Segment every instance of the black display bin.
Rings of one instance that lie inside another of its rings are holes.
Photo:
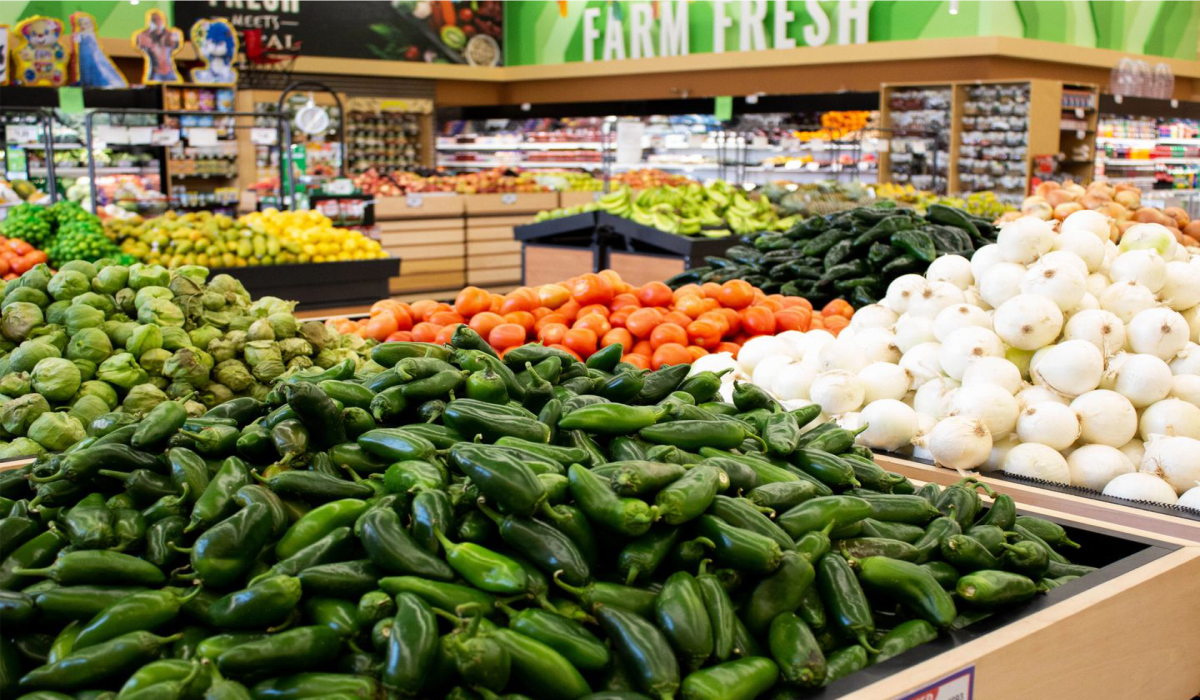
[[[228,274],[239,280],[254,298],[270,295],[286,300],[298,302],[298,310],[307,310],[348,306],[369,305],[389,296],[388,279],[399,275],[400,259],[392,257],[381,259],[251,267],[219,268],[212,270],[212,274]]]

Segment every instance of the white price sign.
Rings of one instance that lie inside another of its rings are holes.
[[[418,208],[422,207],[423,203],[423,198],[421,195],[411,194],[406,196],[406,205],[410,208]]]
[[[217,131],[215,128],[201,127],[190,127],[187,136],[189,145],[195,147],[208,147],[217,145]]]
[[[250,138],[252,143],[256,145],[276,145],[278,138],[278,134],[277,129],[268,127],[253,127],[250,132]]]
[[[128,144],[130,139],[129,135],[129,131],[128,127],[118,126],[101,125],[95,127],[94,140],[108,144]]]
[[[11,144],[28,144],[37,143],[40,130],[37,125],[14,124],[6,126],[6,141]]]
[[[170,146],[180,142],[180,130],[175,128],[156,128],[152,130],[151,141],[152,145],[161,146]]]
[[[973,696],[973,688],[975,668],[972,666],[957,672],[909,694],[905,695],[897,700],[971,700]]]
[[[128,143],[132,145],[148,145],[152,143],[154,127],[130,127],[128,130]]]

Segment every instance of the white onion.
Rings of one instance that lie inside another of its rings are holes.
[[[895,364],[884,362],[876,362],[869,365],[859,372],[858,376],[864,387],[864,403],[869,405],[875,401],[883,399],[889,399],[902,400],[909,390],[911,383],[911,378],[906,370]]]
[[[1128,323],[1138,313],[1147,309],[1153,308],[1157,305],[1157,301],[1153,293],[1146,287],[1130,280],[1130,281],[1115,282],[1103,290],[1098,298],[1102,309],[1110,311],[1120,318],[1124,323]]]
[[[933,281],[929,283],[928,287],[910,301],[908,309],[909,314],[931,318],[935,318],[942,309],[957,304],[963,303],[964,299],[962,290],[948,282]]]
[[[1190,332],[1190,340],[1194,342],[1200,342],[1200,305],[1197,305],[1181,312],[1189,326]]]
[[[1189,437],[1172,437],[1156,436],[1145,444],[1145,452],[1139,471],[1155,474],[1168,482],[1178,493],[1182,493],[1200,481],[1200,441]]]
[[[1103,241],[1086,231],[1074,230],[1063,233],[1056,237],[1054,251],[1045,257],[1048,257],[1056,252],[1070,253],[1083,263],[1085,275],[1096,271],[1103,262],[1105,254],[1105,247]]]
[[[1189,508],[1200,511],[1200,486],[1195,486],[1186,491],[1178,498],[1177,506]]]
[[[1077,396],[1069,406],[1078,416],[1081,430],[1080,438],[1083,442],[1108,445],[1114,447],[1121,447],[1130,441],[1138,431],[1138,415],[1128,398],[1114,391],[1100,389]]]
[[[982,473],[1002,470],[1005,458],[1010,450],[1021,443],[1016,434],[1010,434],[998,440],[993,440],[993,444],[986,462],[982,464],[976,469]]]
[[[1034,265],[1036,266],[1057,267],[1066,265],[1078,271],[1085,279],[1090,272],[1085,261],[1079,256],[1071,252],[1058,249],[1057,242],[1059,237],[1056,237],[1056,246],[1053,251],[1042,256]]]
[[[1112,264],[1122,251],[1112,240],[1104,242],[1105,250],[1105,258],[1100,267],[1097,271],[1102,273],[1108,276],[1109,271]]]
[[[999,337],[988,328],[969,326],[953,331],[942,344],[939,353],[939,364],[945,374],[957,380],[961,380],[969,360],[981,357],[1003,357],[1004,347]]]
[[[843,370],[835,370],[819,374],[812,383],[809,392],[811,399],[822,407],[823,412],[831,415],[835,415],[857,410],[862,404],[864,393],[863,383],[855,375]]]
[[[1111,285],[1111,281],[1107,276],[1102,273],[1096,272],[1089,274],[1086,280],[1086,287],[1087,293],[1092,295],[1099,299],[1103,292]]]
[[[1022,281],[1026,272],[1025,268],[1021,265],[1009,262],[999,262],[990,267],[979,280],[978,286],[980,295],[984,301],[992,307],[997,308],[1005,302],[1019,294]]]
[[[900,316],[895,326],[895,341],[897,346],[902,353],[906,353],[912,348],[923,343],[936,341],[936,336],[933,330],[934,320],[924,317],[905,314]]]
[[[1144,408],[1166,397],[1170,391],[1172,380],[1170,367],[1161,359],[1152,355],[1127,353],[1110,359],[1109,368],[1106,372],[1106,380],[1101,383],[1126,397],[1135,408]]]
[[[1072,409],[1060,403],[1054,402],[1044,402],[1026,407],[1019,415],[1016,426],[1016,433],[1022,442],[1032,442],[1044,444],[1060,451],[1065,450],[1073,444],[1080,434],[1080,426],[1078,418]]]
[[[1024,379],[1028,381],[1030,378],[1030,366],[1034,352],[1011,347],[1007,347],[1005,353],[1004,357],[1016,367]]]
[[[693,362],[689,371],[689,376],[704,371],[721,372],[725,370],[730,370],[722,377],[723,381],[729,381],[744,374],[738,361],[734,359],[732,354],[727,352],[713,353],[703,356]]]
[[[964,303],[986,310],[990,310],[992,308],[980,295],[977,287],[974,285],[963,291],[964,299]]]
[[[855,312],[848,327],[857,329],[878,328],[892,329],[898,318],[898,313],[892,309],[880,304],[870,304],[859,309]]]
[[[1044,385],[1052,390],[1069,397],[1074,397],[1097,388],[1104,371],[1104,356],[1096,346],[1085,340],[1068,340],[1058,345],[1047,348],[1044,355],[1031,370],[1035,383]]]
[[[1175,375],[1186,374],[1200,375],[1200,345],[1190,341],[1180,353],[1168,363],[1171,370]]]
[[[852,431],[857,431],[863,423],[860,412],[853,411],[836,416],[834,420],[835,424],[844,429]]]
[[[906,274],[895,279],[889,285],[885,297],[884,303],[899,314],[907,313],[910,304],[913,299],[920,296],[927,290],[929,285],[926,279],[920,275],[914,274]]]
[[[932,261],[924,276],[931,282],[938,281],[949,282],[963,291],[972,284],[974,280],[971,263],[967,258],[957,255],[944,255]]]
[[[835,336],[823,329],[811,330],[803,334],[803,340],[800,344],[801,357],[806,359],[811,355],[814,360],[822,347],[836,340]]]
[[[1171,390],[1169,396],[1183,400],[1194,405],[1200,406],[1200,376],[1192,374],[1176,374],[1173,377]]]
[[[1023,350],[1035,350],[1052,343],[1062,329],[1063,319],[1062,311],[1052,300],[1039,296],[1027,294],[1020,294],[1005,302],[997,308],[993,317],[993,327],[996,333],[1003,341],[1016,348]]]
[[[1116,476],[1102,490],[1103,495],[1135,501],[1157,502],[1172,505],[1176,503],[1178,498],[1173,488],[1165,481],[1155,475],[1139,472],[1133,472]]]
[[[1073,485],[1100,491],[1116,476],[1134,472],[1135,466],[1124,453],[1117,449],[1107,445],[1092,444],[1082,446],[1070,454],[1067,458],[1071,481]]]
[[[933,417],[927,414],[917,413],[917,430],[916,437],[928,435],[936,425],[938,421]]]
[[[743,371],[752,375],[757,364],[766,358],[779,355],[786,355],[790,357],[790,347],[787,342],[770,335],[762,335],[749,339],[740,349],[737,359]]]
[[[779,340],[784,341],[788,349],[787,352],[794,360],[801,360],[803,357],[803,351],[806,345],[805,333],[801,331],[792,330],[785,331],[776,335]]]
[[[961,378],[962,386],[972,386],[980,384],[993,384],[1002,388],[1014,395],[1021,390],[1022,382],[1020,372],[1014,364],[1001,357],[983,356],[970,359]]]
[[[1088,310],[1096,310],[1100,309],[1100,305],[1098,299],[1090,293],[1085,292],[1071,313],[1072,315],[1081,311]]]
[[[925,383],[915,391],[912,404],[915,410],[919,413],[930,415],[940,419],[950,414],[952,406],[952,400],[960,385],[956,380],[939,376]]]
[[[939,312],[933,321],[933,332],[938,342],[944,343],[949,335],[960,328],[974,326],[991,329],[991,321],[987,313],[979,307],[963,303],[948,307]]]
[[[1185,348],[1189,340],[1190,330],[1184,317],[1177,312],[1166,308],[1152,308],[1140,312],[1129,322],[1127,333],[1130,346],[1135,352],[1149,354],[1164,360],[1170,360]]]
[[[865,352],[852,337],[848,338],[839,337],[838,339],[821,347],[817,355],[817,369],[820,373],[835,370],[843,370],[850,373],[856,373],[870,363]]]
[[[1045,402],[1056,402],[1065,405],[1069,405],[1069,401],[1058,393],[1050,390],[1043,386],[1036,386],[1027,386],[1019,391],[1015,396],[1019,405],[1023,408]]]
[[[796,363],[787,355],[776,355],[761,360],[757,363],[751,376],[751,382],[765,388],[771,387],[775,376],[786,367]]]
[[[859,436],[862,443],[869,447],[892,451],[908,444],[916,434],[918,426],[917,414],[910,406],[893,399],[882,399],[866,406],[860,415],[862,422],[868,426]]]
[[[1003,261],[1000,251],[999,246],[995,244],[989,244],[977,249],[976,249],[970,260],[970,267],[973,279],[977,282],[981,279],[986,271],[996,264]]]
[[[1184,262],[1173,261],[1166,264],[1165,282],[1158,292],[1159,299],[1170,308],[1176,311],[1183,311],[1200,304],[1200,268]]]
[[[1153,292],[1158,292],[1164,284],[1166,279],[1166,263],[1161,255],[1153,250],[1135,250],[1120,254],[1112,263],[1108,275],[1114,282],[1134,281]]]
[[[1056,483],[1071,484],[1070,470],[1064,457],[1056,450],[1046,445],[1035,443],[1023,443],[1011,449],[1005,457],[1003,468],[1005,473]]]
[[[1174,235],[1164,225],[1153,223],[1142,223],[1131,226],[1121,234],[1120,251],[1124,252],[1136,250],[1153,250],[1164,256],[1173,250],[1175,243]]]
[[[809,392],[811,385],[817,374],[812,367],[804,363],[792,363],[781,368],[778,373],[764,386],[769,388],[778,398],[785,400],[809,399]]]
[[[1101,241],[1109,241],[1110,235],[1112,218],[1098,211],[1084,209],[1073,213],[1067,216],[1060,226],[1060,235],[1080,231],[1089,233]]]
[[[1144,455],[1144,442],[1138,438],[1133,438],[1124,445],[1118,448],[1130,461],[1133,465],[1140,465]]]
[[[1052,224],[1032,216],[1026,216],[1004,224],[999,231],[997,242],[1002,258],[1007,261],[1027,265],[1033,263],[1042,255],[1051,251],[1054,241],[1054,230]]]
[[[1152,404],[1143,411],[1139,421],[1139,433],[1143,441],[1149,442],[1152,435],[1177,436],[1193,438],[1200,438],[1200,407],[1179,399],[1167,398]]]
[[[950,468],[966,470],[976,468],[987,460],[992,448],[992,438],[985,424],[980,420],[963,416],[955,416],[940,420],[927,437],[926,442],[929,453],[937,464]]]
[[[1092,309],[1079,312],[1071,317],[1064,326],[1063,338],[1067,340],[1081,340],[1089,342],[1096,346],[1105,358],[1119,351],[1125,346],[1125,325],[1115,314],[1099,309]]]
[[[926,382],[942,375],[939,358],[941,344],[934,342],[927,342],[918,345],[905,352],[899,363],[901,367],[908,371],[912,378],[912,389],[917,389]]]
[[[882,328],[870,328],[862,330],[853,336],[855,344],[860,347],[866,359],[868,364],[875,362],[889,362],[894,363],[898,362],[901,356],[901,352],[896,344],[896,338],[892,331]]]
[[[967,416],[980,419],[985,423],[993,439],[1001,438],[1010,433],[1015,427],[1020,409],[1016,399],[1006,390],[998,386],[985,384],[968,387],[962,387],[956,391],[951,400],[951,415]]]
[[[1034,294],[1046,297],[1055,302],[1062,311],[1068,311],[1076,306],[1086,291],[1086,273],[1081,273],[1071,265],[1053,261],[1047,262],[1043,259],[1028,269],[1024,276],[1020,287],[1022,294]]]

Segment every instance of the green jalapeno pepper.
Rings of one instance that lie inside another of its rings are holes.
[[[1025,601],[1037,594],[1037,585],[1032,579],[1017,573],[992,570],[972,572],[960,578],[956,586],[956,592],[968,605],[979,608],[988,609]]]
[[[114,513],[105,503],[103,495],[97,492],[88,495],[61,516],[61,521],[69,540],[74,547],[82,549],[106,549],[115,545]],[[40,528],[31,521],[23,518],[15,520],[23,520],[33,527],[28,531],[29,537]],[[23,544],[24,539],[15,545]]]
[[[878,643],[879,652],[875,659],[875,663],[879,663],[925,643],[932,641],[937,638],[937,631],[931,624],[924,620],[909,620],[898,625],[881,638]]]
[[[658,422],[667,414],[668,408],[660,406],[632,406],[623,404],[603,403],[578,408],[566,413],[559,422],[559,427],[566,430],[577,429],[593,432],[618,435],[635,433]]]
[[[791,537],[762,512],[760,507],[745,498],[735,498],[719,495],[713,499],[710,509],[711,514],[734,526],[748,530],[767,537],[778,543],[781,548],[785,550],[793,548],[795,544]]]
[[[231,585],[254,564],[254,557],[265,545],[272,534],[272,512],[267,506],[260,503],[250,503],[238,512],[213,526],[199,536],[190,551],[190,561],[198,577],[207,587],[222,588]],[[251,487],[242,487],[240,494]]]
[[[643,691],[655,697],[672,698],[680,686],[680,669],[669,641],[662,631],[642,617],[619,608],[600,605],[594,611],[601,626],[613,644],[614,650],[630,671]]]
[[[321,564],[303,569],[297,575],[306,594],[357,599],[365,593],[377,588],[380,577],[384,575],[369,559]]]
[[[454,530],[455,520],[451,498],[448,493],[442,490],[425,490],[416,494],[410,503],[411,533],[414,540],[427,551],[435,555],[441,553],[441,546],[435,533],[439,530]]]
[[[161,649],[178,639],[181,635],[163,637],[144,631],[137,631],[76,651],[54,663],[45,665],[34,669],[21,678],[20,687],[26,690],[76,690],[98,684],[109,678],[129,673],[153,657]]]
[[[496,448],[469,443],[459,443],[450,449],[450,461],[477,486],[481,494],[511,513],[527,517],[545,506],[546,493],[545,488],[533,471],[520,457]]]
[[[793,537],[798,537],[806,532],[821,529],[832,522],[836,529],[862,520],[871,516],[871,504],[865,500],[854,496],[824,496],[806,501],[780,515],[777,522],[781,528]]]
[[[919,554],[918,550],[911,544],[892,539],[869,537],[853,537],[839,540],[839,550],[846,558],[864,558],[870,556],[881,556],[908,561],[915,561]]]
[[[32,593],[37,609],[52,619],[65,619],[86,621],[91,619],[112,603],[144,590],[142,587],[81,585],[83,586],[58,586]]]
[[[940,545],[941,557],[961,571],[969,572],[986,569],[994,569],[999,568],[999,560],[989,552],[983,544],[968,535],[956,534],[943,539]]]
[[[166,577],[157,567],[137,557],[113,551],[77,550],[60,555],[50,566],[38,568],[18,568],[13,571],[19,576],[46,576],[62,585],[73,585],[101,580],[112,584],[157,586],[165,583]]]
[[[617,572],[624,576],[625,585],[631,585],[641,578],[650,579],[678,540],[680,531],[677,527],[660,526],[651,528],[648,532],[629,542],[623,547],[617,559]],[[578,586],[583,582],[570,582]]]
[[[494,442],[499,438],[507,435],[545,444],[549,439],[549,428],[537,420],[536,416],[523,409],[514,409],[509,406],[501,406],[468,399],[456,399],[447,405],[443,420],[447,426],[455,430],[466,439],[472,439],[479,434],[485,442]]]
[[[243,642],[221,653],[215,661],[221,674],[248,678],[261,678],[305,671],[331,661],[336,657],[341,641],[336,632],[325,626],[307,626],[295,628],[257,640]]]
[[[587,561],[572,539],[558,529],[535,519],[521,517],[511,514],[503,517],[481,502],[479,509],[496,523],[500,534],[505,543],[527,558],[536,566],[549,575],[560,571],[563,580],[572,585],[583,585],[590,577],[590,570]]]
[[[875,651],[869,641],[875,630],[875,625],[870,605],[863,589],[846,559],[834,553],[830,553],[823,556],[818,563],[816,578],[818,588],[836,629],[850,639],[857,639],[864,649]]]
[[[752,634],[760,636],[768,631],[772,621],[778,614],[794,612],[799,606],[804,593],[814,580],[816,575],[813,565],[802,555],[790,551],[783,553],[779,567],[769,576],[762,579],[752,592],[742,614],[743,621]]]
[[[731,525],[719,518],[709,515],[702,515],[698,520],[697,532],[714,543],[714,559],[723,564],[752,572],[765,574],[773,571],[779,566],[783,551],[777,542],[764,535]]]
[[[935,553],[939,553],[942,542],[948,537],[961,534],[962,530],[957,521],[951,517],[942,517],[936,519],[929,524],[920,538],[913,543],[918,551],[916,563],[924,563],[930,560]]]
[[[183,404],[190,395],[176,400],[163,401],[150,410],[139,424],[130,442],[131,446],[137,449],[142,449],[152,447],[163,442],[181,428],[188,417],[187,411]]]
[[[662,520],[669,525],[677,525],[700,516],[707,509],[721,488],[721,477],[725,475],[716,467],[709,465],[697,465],[657,493],[655,502]]]
[[[915,544],[925,533],[925,529],[917,526],[903,523],[886,522],[869,518],[862,520],[862,535],[870,537],[876,537],[897,540],[911,544]]]
[[[547,700],[572,700],[590,694],[591,688],[576,667],[555,649],[533,638],[512,630],[498,627],[484,619],[480,626],[484,633],[492,637],[509,652],[513,676],[522,687]]]
[[[1007,494],[1000,494],[995,497],[987,511],[979,519],[976,524],[981,525],[993,525],[1005,531],[1011,530],[1017,521],[1015,500]]]
[[[182,606],[194,593],[182,596],[180,591],[168,589],[138,592],[111,603],[78,629],[72,647],[77,650],[105,642],[121,635],[140,630],[152,630],[167,625],[176,619]]]
[[[645,404],[655,404],[677,389],[687,376],[690,370],[690,365],[686,364],[665,366],[645,376],[642,388],[634,399],[634,403]],[[619,364],[614,368],[614,372],[623,366]]]
[[[265,628],[283,622],[301,601],[301,584],[298,578],[287,576],[273,575],[258,580],[242,590],[232,592],[215,601],[210,607],[209,614],[215,624],[226,629],[248,629]]]
[[[263,578],[270,576],[295,576],[306,569],[339,560],[342,556],[346,546],[351,543],[351,528],[346,526],[336,528],[320,539],[301,549],[294,554],[277,562],[266,572],[257,578]]]
[[[1011,545],[1007,544],[1002,545],[1004,551],[1001,560],[1005,568],[1033,579],[1040,578],[1046,571],[1050,562],[1049,554],[1045,547],[1039,543],[1031,540],[1022,540]]]
[[[666,579],[655,603],[655,619],[675,649],[684,659],[690,671],[698,668],[713,654],[714,642],[712,629],[699,584],[689,572],[679,570]]]
[[[489,616],[494,613],[496,601],[494,596],[472,587],[457,584],[431,580],[417,576],[389,576],[379,580],[379,587],[394,596],[403,593],[408,593],[418,596],[435,608],[453,613],[457,612],[460,608],[475,610],[482,615]]]
[[[803,688],[817,688],[824,682],[826,671],[826,660],[814,634],[805,621],[792,612],[785,612],[776,616],[771,622],[768,635],[769,641],[768,645],[773,658],[778,665],[785,681]]]
[[[955,619],[957,612],[953,601],[929,571],[914,563],[881,557],[871,557],[857,561],[860,579],[866,588],[876,591],[906,607],[917,616],[940,628],[948,627]]]
[[[730,661],[690,673],[683,681],[683,697],[689,700],[752,700],[766,692],[774,686],[779,676],[779,669],[775,662],[762,656],[748,656],[748,657]]]
[[[643,501],[632,498],[622,498],[613,492],[606,481],[586,468],[573,464],[568,471],[571,492],[576,501],[576,505],[594,522],[617,533],[635,537],[645,533],[657,516],[657,508],[648,505]]]

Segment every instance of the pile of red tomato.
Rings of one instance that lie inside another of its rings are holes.
[[[0,278],[6,281],[14,279],[37,264],[47,262],[47,254],[35,248],[30,244],[20,239],[11,239],[0,235]]]
[[[634,287],[624,282],[616,271],[606,270],[598,274],[585,274],[562,283],[520,288],[502,296],[474,286],[461,289],[453,305],[426,299],[409,304],[389,299],[375,303],[368,318],[357,321],[341,318],[326,321],[334,330],[380,340],[407,340],[446,343],[458,325],[467,323],[500,352],[535,340],[570,352],[582,359],[615,342],[626,348],[625,362],[653,369],[665,364],[687,363],[710,352],[731,352],[736,356],[742,344],[751,337],[795,330],[826,329],[835,335],[848,324],[854,309],[844,300],[835,300],[817,312],[805,298],[767,295],[744,280],[683,286],[673,291],[661,281]]]

